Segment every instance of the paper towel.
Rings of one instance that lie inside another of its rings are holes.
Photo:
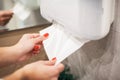
[[[50,60],[54,58],[55,56],[57,60],[55,65],[56,65],[58,64],[70,55],[80,48],[87,42],[90,40],[79,40],[71,35],[72,34],[67,33],[64,29],[62,25],[56,23],[51,26],[41,31],[40,32],[41,36],[42,35],[45,33],[49,33],[49,36],[47,40],[43,41],[43,44],[46,52],[49,59]]]
[[[29,17],[31,12],[31,10],[27,8],[23,5],[20,3],[16,3],[12,10],[13,10],[13,12],[19,19],[23,21]]]

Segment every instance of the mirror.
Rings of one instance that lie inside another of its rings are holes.
[[[49,23],[50,22],[48,22],[44,19],[42,17],[40,13],[40,8],[38,4],[40,2],[36,2],[40,0],[38,0],[0,0],[0,11],[9,10],[13,10],[17,3],[23,4],[21,5],[27,8],[24,9],[29,8],[30,12],[29,16],[24,20],[21,20],[18,15],[14,14],[13,15],[13,16],[9,22],[10,23],[6,23],[8,24],[4,26],[0,26],[0,32],[10,31],[13,30],[26,28],[38,25],[41,25]],[[24,12],[25,11],[20,11],[22,12],[19,12],[20,17]]]

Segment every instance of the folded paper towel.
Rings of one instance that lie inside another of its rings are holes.
[[[40,32],[41,36],[42,35],[45,33],[49,33],[49,38],[43,42],[44,47],[46,52],[49,59],[50,60],[51,60],[56,57],[57,60],[55,65],[56,65],[58,64],[70,55],[80,48],[87,42],[90,40],[79,40],[71,35],[72,34],[67,33],[64,29],[62,25],[57,24],[53,24],[53,25],[41,31]]]
[[[20,3],[16,3],[12,10],[13,10],[13,12],[19,19],[23,21],[29,17],[31,13],[31,10],[26,7]]]

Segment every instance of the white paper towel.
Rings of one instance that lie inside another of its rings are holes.
[[[46,33],[49,33],[49,36],[47,40],[43,41],[43,44],[46,52],[49,59],[50,60],[54,58],[55,56],[57,60],[57,61],[55,65],[56,65],[58,64],[70,55],[80,48],[87,42],[90,40],[79,40],[74,37],[70,34],[66,32],[62,26],[62,25],[57,24],[53,24],[53,25],[41,31],[40,32],[41,36],[42,35]]]
[[[19,19],[23,21],[29,17],[31,12],[31,10],[27,8],[20,3],[16,3],[12,10],[13,10],[13,12]]]

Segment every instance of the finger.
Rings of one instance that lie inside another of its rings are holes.
[[[38,37],[33,39],[35,44],[38,44],[42,42],[42,41],[46,39],[47,38],[42,37]]]
[[[8,22],[9,24],[9,21],[5,21],[7,22],[4,22],[3,26],[7,25]]]
[[[64,65],[62,64],[58,64],[56,67],[58,71],[59,69],[59,72],[62,72],[64,69]]]
[[[35,45],[33,49],[33,51],[39,51],[40,50],[42,46],[40,45]]]
[[[9,21],[5,21],[7,22],[0,22],[1,27],[2,26],[5,26]]]
[[[47,33],[46,33],[42,36],[39,35],[39,37],[33,36],[35,35],[32,36],[34,39],[35,44],[37,44],[44,40],[48,38],[49,34]],[[35,39],[35,37],[36,37],[36,38]]]
[[[56,60],[55,61],[58,59],[55,57],[51,59],[53,60],[52,61]]]
[[[12,18],[10,17],[1,17],[0,20],[0,22],[7,22]]]
[[[6,24],[4,22],[0,22],[0,26],[4,26]]]
[[[9,17],[13,15],[13,13],[10,9],[9,11],[1,11],[1,16],[4,17]]]
[[[3,26],[7,24],[10,20],[9,18],[5,18],[1,20],[0,21],[0,25]]]
[[[32,51],[32,55],[33,53],[35,55],[40,53],[40,50],[36,51]]]
[[[56,61],[57,60],[53,60],[49,61],[45,61],[44,64],[50,66],[51,66],[55,65]]]
[[[50,80],[58,80],[58,77],[55,77]]]
[[[35,38],[40,37],[40,34],[36,33],[33,33],[31,37],[31,38]]]
[[[43,41],[42,40],[39,44],[42,46],[43,45]]]

